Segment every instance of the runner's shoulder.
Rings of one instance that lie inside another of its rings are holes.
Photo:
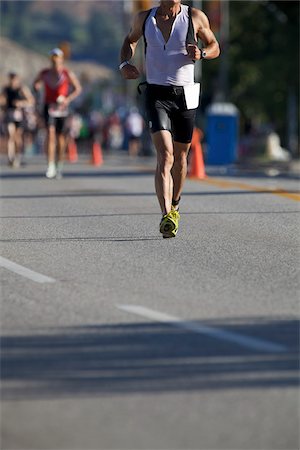
[[[150,11],[154,8],[150,8],[150,9],[139,11],[137,14],[137,16],[141,18],[141,20],[145,18],[149,15]]]
[[[135,19],[134,19],[136,23],[142,27],[144,24],[144,23],[152,8],[151,9],[140,11],[135,15]]]
[[[51,69],[49,68],[45,68],[40,71],[40,76],[42,77],[48,74]]]
[[[201,25],[203,26],[204,25],[207,23],[208,23],[208,19],[205,13],[201,10],[191,7],[192,15],[193,19],[197,21]]]
[[[63,73],[69,80],[75,79],[73,78],[76,77],[75,72],[65,67],[64,66]]]
[[[69,76],[71,73],[72,75],[71,69],[70,71],[67,67],[63,67],[62,72],[64,75]]]

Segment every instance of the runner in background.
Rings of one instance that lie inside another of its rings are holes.
[[[141,148],[141,138],[143,133],[144,125],[144,121],[142,117],[137,108],[131,108],[131,109],[126,119],[125,124],[126,129],[128,136],[128,148],[129,156],[134,157],[138,156]]]
[[[51,67],[43,70],[39,73],[34,82],[34,88],[36,92],[44,87],[44,118],[47,131],[47,149],[48,165],[46,173],[46,178],[61,178],[62,174],[63,164],[65,156],[66,138],[65,122],[69,114],[68,106],[81,92],[81,86],[79,81],[73,72],[69,71],[64,65],[64,55],[61,49],[55,47],[50,53]]]
[[[16,168],[20,167],[23,144],[24,118],[24,108],[29,107],[34,105],[34,98],[27,86],[21,84],[20,77],[15,73],[12,72],[8,74],[8,83],[2,90],[0,97],[0,103],[3,107],[5,112],[4,119],[7,128],[8,138],[7,146],[8,156],[8,164]]]

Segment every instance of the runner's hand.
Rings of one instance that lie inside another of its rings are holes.
[[[190,44],[188,44],[187,47],[188,56],[193,60],[200,60],[201,58],[201,53],[199,49],[196,45]]]
[[[63,100],[64,101],[59,104],[62,109],[67,109],[70,103],[70,102],[68,98],[66,98]]]
[[[70,101],[68,98],[69,97],[59,96],[57,100],[57,102],[59,106],[60,109],[63,110],[68,108]]]
[[[24,101],[20,100],[17,100],[13,102],[14,107],[19,108],[23,107],[24,105]]]
[[[126,64],[121,70],[121,72],[122,76],[126,79],[135,79],[139,78],[140,74],[138,70],[135,66],[130,64]]]

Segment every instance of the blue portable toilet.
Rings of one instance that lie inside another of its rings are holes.
[[[238,136],[238,128],[239,116],[237,107],[230,103],[213,103],[207,110],[207,127],[206,140],[207,144],[206,163],[212,165],[227,165],[235,162],[237,158]]]

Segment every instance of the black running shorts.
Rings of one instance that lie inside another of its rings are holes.
[[[66,117],[62,117],[56,118],[49,115],[49,105],[46,104],[44,107],[44,118],[45,124],[47,128],[50,126],[54,126],[57,134],[61,134],[64,133],[65,129],[65,127]]]
[[[9,108],[6,112],[5,117],[5,121],[7,125],[11,123],[13,123],[17,129],[23,126],[23,120],[24,118],[23,113],[12,108]],[[16,115],[17,113],[18,115],[18,116]]]
[[[197,108],[193,109],[187,110],[185,106],[183,87],[171,86],[164,86],[149,84],[148,83],[145,91],[146,99],[146,109],[149,126],[151,133],[163,130],[167,130],[171,132],[174,141],[181,143],[191,143]]]

